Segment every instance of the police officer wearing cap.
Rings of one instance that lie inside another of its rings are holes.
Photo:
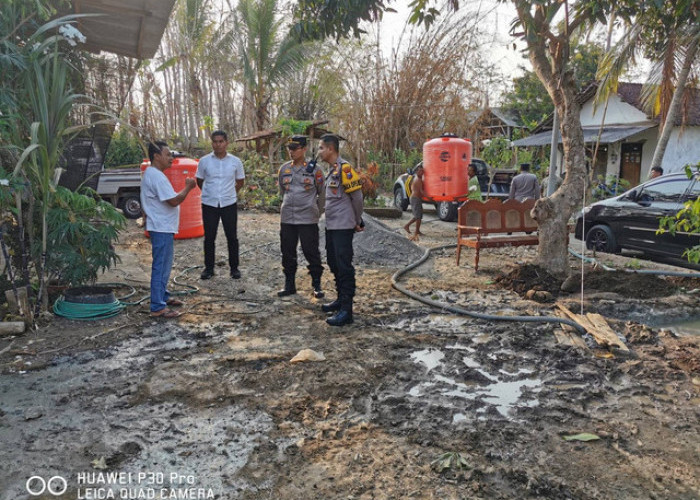
[[[278,182],[282,199],[280,236],[281,240],[282,262],[285,279],[285,287],[276,294],[281,297],[296,294],[295,276],[297,268],[297,245],[301,242],[302,251],[308,263],[308,269],[311,276],[314,298],[322,298],[324,294],[321,287],[321,278],[323,271],[319,248],[319,233],[318,222],[325,205],[324,178],[323,172],[315,161],[307,162],[305,155],[307,148],[307,137],[300,135],[294,135],[288,140],[287,147],[291,161],[282,165],[278,174]]]
[[[355,232],[363,231],[364,227],[362,220],[363,198],[359,176],[349,164],[339,156],[339,140],[337,136],[327,134],[322,136],[319,151],[320,158],[331,166],[325,182],[326,210],[326,248],[328,265],[335,278],[336,291],[338,295],[336,300],[321,307],[324,312],[336,312],[332,317],[327,318],[327,323],[333,326],[341,326],[353,322],[353,300],[356,288],[354,267],[352,262],[353,256],[353,237]]]

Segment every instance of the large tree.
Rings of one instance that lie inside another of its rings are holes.
[[[577,86],[571,59],[573,38],[596,20],[603,20],[606,12],[601,10],[602,2],[593,1],[565,2],[558,0],[513,0],[519,18],[514,25],[514,33],[526,42],[529,58],[536,73],[549,93],[559,117],[566,172],[564,183],[551,197],[539,199],[531,213],[540,227],[540,240],[538,248],[538,263],[556,274],[565,274],[569,272],[567,249],[567,226],[569,218],[575,209],[580,206],[586,186],[586,166],[584,140],[580,117],[580,105],[577,99]]]
[[[508,110],[517,114],[525,125],[532,128],[543,119],[551,114],[554,108],[552,101],[544,85],[536,73],[521,66],[522,76],[513,79],[513,89],[503,95],[503,107]],[[603,49],[595,43],[585,42],[574,42],[572,46],[572,55],[571,60],[578,91],[595,80],[599,60],[603,53]]]

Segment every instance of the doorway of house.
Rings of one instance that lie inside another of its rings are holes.
[[[642,148],[642,144],[621,144],[621,166],[620,177],[628,181],[632,187],[638,185],[640,181],[641,164]]]

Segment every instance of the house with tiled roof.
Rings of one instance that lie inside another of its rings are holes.
[[[659,135],[659,119],[648,115],[641,103],[642,84],[620,83],[616,93],[611,94],[607,102],[594,105],[594,101],[597,85],[593,83],[578,96],[581,107],[581,119],[588,158],[595,177],[613,175],[629,181],[633,187],[648,178],[652,159]],[[677,119],[671,134],[662,163],[665,174],[682,171],[685,164],[694,164],[700,161],[700,89],[688,89],[686,93],[685,112]],[[551,134],[552,122],[551,118],[542,122],[531,136],[514,142],[515,147],[551,145]],[[560,153],[558,171],[562,172],[561,157]]]

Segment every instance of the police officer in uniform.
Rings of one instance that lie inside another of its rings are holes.
[[[315,161],[307,162],[305,156],[307,149],[307,137],[295,134],[288,140],[287,147],[291,161],[282,165],[278,174],[278,181],[282,199],[280,236],[281,240],[282,262],[285,279],[285,287],[276,294],[281,297],[296,294],[295,276],[297,268],[297,245],[301,242],[302,251],[308,263],[308,269],[312,279],[313,294],[315,298],[322,298],[324,294],[321,287],[321,278],[323,271],[319,248],[319,233],[318,222],[325,205],[324,177],[323,172]]]
[[[339,138],[333,135],[327,134],[322,136],[319,151],[320,158],[331,166],[326,179],[325,187],[326,207],[326,248],[328,265],[335,278],[336,291],[338,295],[336,300],[321,307],[324,312],[336,312],[332,317],[327,318],[327,323],[333,326],[341,326],[353,322],[353,300],[355,293],[355,270],[352,263],[353,255],[353,237],[355,232],[363,231],[364,227],[362,220],[363,198],[359,176],[349,164],[339,156]]]

